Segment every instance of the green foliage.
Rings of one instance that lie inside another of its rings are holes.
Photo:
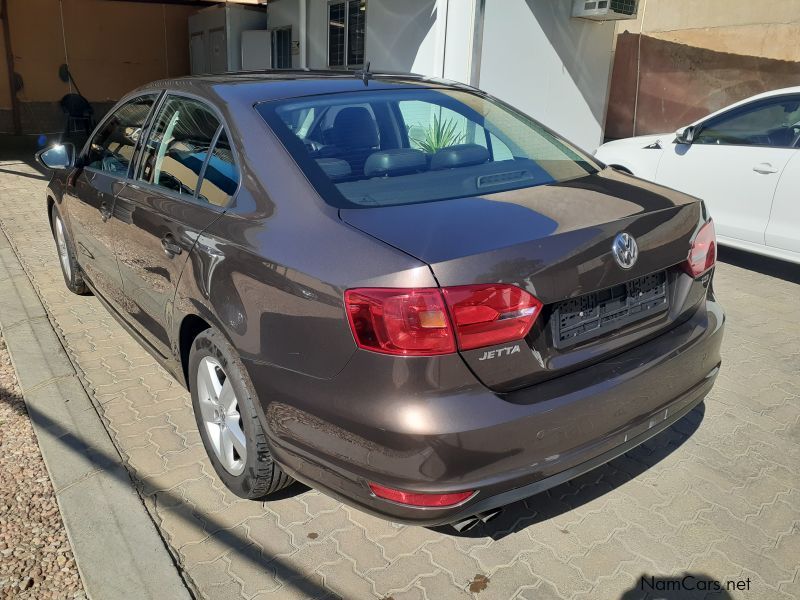
[[[412,137],[411,142],[419,147],[419,149],[427,153],[432,154],[442,148],[462,143],[464,140],[464,134],[458,131],[458,123],[451,119],[441,119],[434,114],[433,122],[425,131],[422,137]]]

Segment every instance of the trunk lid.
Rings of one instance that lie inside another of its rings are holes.
[[[555,184],[454,200],[361,209],[341,209],[343,221],[429,264],[441,287],[483,283],[505,283],[517,285],[537,297],[545,307],[525,340],[460,353],[484,384],[498,391],[508,391],[575,370],[636,345],[674,324],[699,299],[691,278],[682,274],[677,265],[685,260],[702,214],[701,202],[684,194],[631,178],[608,169],[597,174]],[[629,269],[620,268],[611,251],[614,238],[624,231],[635,238],[639,250],[638,261]],[[584,322],[594,309],[595,323],[621,315],[597,332],[585,331]]]

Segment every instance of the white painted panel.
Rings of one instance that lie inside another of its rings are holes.
[[[594,151],[602,141],[615,28],[613,23],[600,23],[570,18],[571,3],[554,0],[487,0],[486,5],[479,86],[535,118],[588,151]]]
[[[367,8],[366,56],[374,71],[410,72],[428,75],[441,76],[441,58],[437,61],[437,46],[439,31],[436,25],[438,11],[436,0],[405,0],[392,2],[385,0],[369,0]]]

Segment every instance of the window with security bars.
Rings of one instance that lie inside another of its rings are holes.
[[[341,2],[331,2],[328,6],[328,66],[333,67],[351,68],[363,65],[365,53],[366,13],[366,0],[348,0]]]

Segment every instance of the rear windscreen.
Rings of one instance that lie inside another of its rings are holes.
[[[259,103],[257,108],[323,198],[334,206],[348,208],[399,205],[489,194],[572,179],[596,172],[598,167],[591,159],[531,119],[496,101],[477,94],[449,89],[418,88],[329,94],[297,99]]]

